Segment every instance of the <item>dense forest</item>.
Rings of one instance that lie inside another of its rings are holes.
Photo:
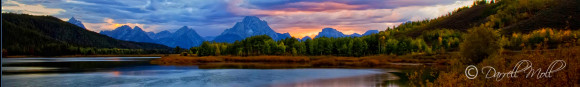
[[[240,56],[275,55],[301,55],[312,56],[319,55],[352,56],[357,57],[371,55],[377,55],[381,54],[388,55],[419,54],[424,54],[428,55],[440,53],[459,51],[469,57],[485,57],[492,53],[502,49],[507,50],[520,50],[524,48],[531,48],[540,47],[537,45],[547,45],[541,47],[551,48],[555,48],[564,44],[576,44],[580,43],[578,39],[580,24],[580,17],[577,13],[580,7],[570,3],[576,1],[568,0],[527,0],[523,1],[513,0],[493,0],[491,1],[475,1],[472,6],[459,8],[455,11],[443,16],[437,18],[420,21],[407,22],[395,27],[391,27],[379,33],[360,37],[352,37],[330,38],[324,37],[311,40],[301,41],[295,38],[287,38],[282,40],[276,41],[266,35],[250,37],[243,40],[232,43],[227,43],[205,42],[199,47],[193,47],[188,50],[182,49],[178,49],[174,52],[196,53],[200,56],[235,55]]]
[[[61,20],[55,17],[49,16],[35,16],[24,14],[2,13],[2,37],[3,53],[10,55],[27,55],[50,56],[64,55],[85,54],[85,55],[92,54],[142,54],[165,53],[169,53],[171,48],[163,45],[150,43],[145,43],[125,41],[119,40],[84,29],[77,26]]]

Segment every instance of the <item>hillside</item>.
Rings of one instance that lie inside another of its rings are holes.
[[[580,29],[580,7],[578,6],[578,0],[533,0],[521,1],[501,0],[497,0],[493,3],[482,1],[476,1],[473,6],[459,8],[453,12],[443,16],[433,19],[421,21],[417,21],[404,23],[392,29],[402,29],[408,32],[398,33],[398,35],[406,36],[417,37],[428,31],[442,29],[447,29],[456,30],[464,32],[471,28],[478,26],[483,26],[490,27],[501,30],[502,34],[509,35],[513,33],[528,33],[534,30],[543,28],[566,29]]]
[[[163,45],[148,43],[143,43],[119,40],[87,30],[70,23],[66,22],[54,17],[50,16],[34,16],[23,14],[6,13],[2,13],[3,18],[2,21],[3,43],[3,47],[11,54],[20,54],[29,53],[33,54],[33,52],[37,51],[50,50],[58,51],[59,50],[68,49],[71,47],[81,47],[104,48],[140,49],[150,50],[155,49],[171,49],[168,47]],[[51,55],[56,55],[59,53],[55,53]],[[58,52],[61,53],[67,53],[65,52]],[[51,53],[43,52],[47,54]]]
[[[543,9],[539,11],[535,12],[538,14],[532,16],[532,17],[526,19],[520,20],[516,23],[503,28],[503,30],[508,31],[510,32],[505,32],[503,33],[522,32],[530,32],[537,29],[546,27],[558,29],[580,29],[580,10],[579,1],[577,0],[554,0],[557,1],[561,1],[550,6],[554,6],[552,7],[547,9]]]

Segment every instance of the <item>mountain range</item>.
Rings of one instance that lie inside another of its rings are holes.
[[[257,17],[253,16],[246,16],[241,22],[237,22],[232,28],[224,30],[220,35],[216,37],[213,41],[218,42],[227,42],[231,43],[237,41],[237,40],[241,40],[248,37],[259,35],[266,35],[276,40],[285,39],[283,38],[291,37],[290,34],[286,33],[283,34],[277,33],[271,28],[268,25],[266,21],[261,20]]]
[[[322,31],[318,33],[319,34],[314,37],[316,38],[325,37],[332,38],[344,37],[348,36],[339,31],[335,29],[331,28],[325,28],[323,29],[322,30]]]
[[[253,16],[246,16],[241,22],[237,22],[232,28],[224,30],[219,36],[213,37],[212,36],[206,37],[202,37],[193,29],[183,26],[173,33],[167,30],[156,33],[152,32],[144,32],[141,28],[136,26],[132,29],[130,26],[124,25],[113,30],[109,30],[101,31],[100,33],[117,39],[129,41],[142,42],[157,43],[165,45],[170,47],[174,47],[178,46],[184,48],[188,48],[198,46],[204,41],[226,42],[231,43],[235,42],[235,41],[244,39],[248,37],[259,35],[265,35],[269,36],[275,40],[279,40],[293,37],[288,33],[278,33],[271,29],[265,20],[261,20],[257,17]],[[346,35],[339,31],[335,29],[331,28],[325,28],[314,38],[325,37],[360,37],[364,35],[369,35],[373,33],[378,33],[378,30],[370,30],[366,32],[362,35],[355,33],[350,35]],[[306,40],[305,38],[313,39],[309,37],[305,37],[301,40]]]
[[[2,23],[3,41],[2,45],[9,51],[13,53],[17,53],[23,49],[28,52],[29,50],[40,49],[44,47],[53,47],[57,48],[60,46],[90,47],[95,48],[116,48],[139,49],[171,49],[168,47],[163,45],[150,43],[142,43],[138,42],[126,41],[116,39],[91,31],[82,28],[75,24],[65,22],[55,17],[51,16],[35,16],[24,14],[6,13],[2,13]],[[59,49],[50,48],[46,50],[52,50],[54,51]],[[58,48],[61,49],[67,49],[65,48]],[[45,53],[51,53],[50,51]]]
[[[195,30],[187,27],[188,26],[184,26],[172,33],[167,31],[163,31],[155,34],[156,35],[151,37],[156,38],[157,42],[171,47],[176,47],[176,46],[188,48],[197,46],[201,45],[202,42],[205,41]]]
[[[75,25],[84,29],[86,29],[84,25],[83,25],[81,21],[78,20],[73,17],[71,17],[67,22]]]
[[[187,27],[188,26],[183,26],[173,33],[168,31],[167,30],[156,33],[152,32],[147,32],[143,31],[140,27],[136,26],[133,28],[127,25],[123,25],[123,26],[117,28],[113,30],[109,30],[101,31],[100,33],[117,39],[130,41],[141,42],[157,43],[165,45],[170,47],[174,47],[178,46],[183,48],[187,48],[194,47],[199,45],[204,41],[205,41],[195,30]]]
[[[117,28],[113,30],[108,30],[100,31],[100,34],[106,35],[116,39],[130,41],[141,42],[156,43],[158,42],[152,39],[147,35],[145,31],[143,31],[140,27],[136,26],[133,28],[127,25],[123,25],[123,26]]]
[[[350,35],[346,35],[339,31],[335,29],[331,28],[323,28],[321,32],[317,33],[319,34],[315,36],[315,38],[326,37],[331,38],[348,37],[359,37],[372,34],[380,32],[377,30],[370,30],[366,31],[363,35],[357,34],[359,33],[354,33]],[[309,36],[308,38],[310,38]]]

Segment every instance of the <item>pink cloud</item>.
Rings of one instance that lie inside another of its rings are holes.
[[[328,11],[345,10],[349,10],[361,8],[366,7],[366,5],[351,5],[343,3],[331,2],[298,2],[294,3],[291,3],[287,4],[284,6],[282,7],[290,7],[288,8],[282,9],[285,11],[315,11],[313,12]]]
[[[403,22],[410,21],[414,21],[427,19],[434,18],[444,15],[454,10],[459,7],[471,5],[471,2],[457,2],[457,3],[445,5],[425,6],[415,6],[403,7],[391,9],[375,9],[355,10],[323,11],[313,12],[297,11],[293,11],[281,10],[287,12],[284,14],[280,14],[270,15],[262,18],[269,22],[271,27],[278,32],[289,32],[293,36],[300,38],[306,36],[311,36],[311,37],[321,31],[321,29],[327,27],[331,27],[336,29],[346,34],[359,33],[359,34],[363,33],[368,30],[384,30],[388,27],[395,26]]]

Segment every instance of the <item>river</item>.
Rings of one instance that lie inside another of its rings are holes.
[[[150,64],[149,60],[160,57],[68,57],[66,58],[6,58],[2,59],[2,77],[1,81],[3,87],[82,87],[144,87],[142,86],[151,87],[299,87],[318,87],[322,86],[327,87],[369,87],[392,86],[406,86],[407,82],[403,74],[409,70],[389,69],[356,69],[334,68],[311,68],[277,69],[203,69],[196,66],[176,66],[158,65]]]

